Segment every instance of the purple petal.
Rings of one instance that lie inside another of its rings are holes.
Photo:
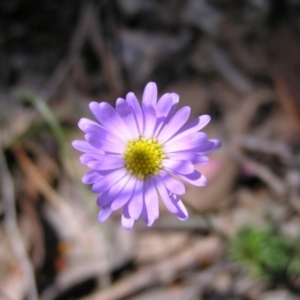
[[[164,117],[162,118],[166,119],[168,115],[174,103],[173,104],[173,99],[171,94],[169,93],[167,93],[162,96],[161,97],[158,102],[155,109],[156,109],[156,114],[158,118]]]
[[[173,115],[176,110],[179,101],[179,97],[177,94],[173,93],[167,93],[169,94],[164,94],[160,99],[156,107],[157,122],[154,136],[158,136],[160,132],[169,121]]]
[[[169,121],[173,116],[177,108],[177,106],[179,102],[179,95],[175,93],[171,93],[172,99],[172,106],[165,121],[167,124]]]
[[[130,132],[127,128],[125,124],[119,115],[111,105],[105,102],[102,102],[99,104],[95,102],[91,102],[90,105],[92,111],[98,111],[95,115],[102,125],[110,132],[115,135],[119,137],[123,140],[126,141],[131,138],[132,138],[132,136]],[[97,104],[99,107],[99,109],[96,109]]]
[[[133,225],[134,225],[134,221],[130,216],[128,210],[128,202],[124,205],[123,209],[122,220],[121,220],[123,228],[128,230],[132,229]]]
[[[98,215],[98,218],[99,222],[103,222],[106,221],[111,214],[112,212],[112,211],[109,207],[107,208],[101,209]]]
[[[189,150],[191,151],[186,151],[178,152],[168,153],[168,158],[172,159],[173,160],[183,160],[190,161],[192,164],[197,165],[203,165],[207,164],[209,160],[208,157],[205,156],[196,152],[195,150]]]
[[[221,147],[222,143],[218,140],[208,140],[203,143],[196,148],[195,151],[200,153],[202,154],[206,154],[217,150]]]
[[[92,170],[85,174],[82,178],[82,182],[85,184],[91,184],[101,179],[103,177],[97,172]]]
[[[192,161],[194,163],[192,164],[199,165],[204,165],[208,163],[209,162],[209,158],[201,154],[197,154],[196,158]]]
[[[155,83],[153,82],[149,82],[146,86],[144,90],[143,96],[142,100],[143,106],[150,106],[154,107],[156,106],[157,98],[157,87]]]
[[[128,218],[125,217],[123,213],[121,219],[121,221],[122,227],[126,230],[131,230],[133,227],[134,223],[134,219]]]
[[[140,180],[138,180],[137,179],[135,188],[132,199],[129,202],[128,206],[128,210],[129,214],[132,219],[137,220],[139,217],[142,211],[143,205],[143,200],[144,186],[144,182]]]
[[[81,155],[79,159],[80,159],[80,162],[84,165],[86,165],[92,161],[96,160],[93,158],[88,154],[84,154],[82,155]]]
[[[170,121],[169,122],[162,130],[158,136],[158,139],[164,142],[168,141],[185,123],[188,119],[190,114],[191,108],[186,106],[177,111]]]
[[[120,98],[118,98],[116,104],[116,109],[119,114],[130,131],[131,132],[134,139],[138,139],[139,137],[139,130],[135,119],[130,106],[129,105],[124,99]]]
[[[88,133],[89,134],[85,134],[84,136],[87,142],[91,144],[94,147],[100,150],[102,146],[101,140],[96,136],[94,134]]]
[[[176,206],[178,210],[178,212],[174,214],[178,217],[178,219],[182,221],[186,221],[188,218],[188,212],[183,203],[176,195],[171,195],[171,198],[174,203]]]
[[[155,111],[153,107],[148,105],[149,106],[143,105],[144,119],[145,123],[144,124],[144,131],[142,135],[147,138],[151,138],[154,134],[154,131],[156,123],[156,116]]]
[[[99,103],[95,102],[91,102],[89,105],[89,107],[91,111],[95,117],[98,121],[100,124],[101,122],[101,113]]]
[[[102,141],[102,144],[101,149],[107,153],[120,154],[124,153],[125,149],[125,144],[124,144],[121,146],[115,144],[107,141]]]
[[[193,162],[197,156],[197,154],[193,151],[187,151],[185,152],[178,152],[168,153],[168,158],[172,159],[173,160],[185,160]]]
[[[133,194],[135,188],[136,182],[136,178],[132,176],[128,181],[124,187],[118,195],[113,201],[111,205],[111,209],[114,211],[115,211],[124,206],[131,198]]]
[[[97,199],[97,205],[100,206],[110,206],[112,201],[118,196],[121,191],[122,191],[129,180],[130,179],[130,175],[128,174],[122,178],[117,182],[109,189],[103,192]]]
[[[218,150],[222,145],[221,141],[214,139],[210,140],[208,140],[208,141],[197,148],[196,151],[201,153],[204,154],[205,154]]]
[[[146,86],[144,90],[142,103],[142,107],[144,118],[144,130],[142,133],[143,136],[147,138],[151,138],[153,136],[156,123],[156,113],[155,108],[157,100],[157,88],[155,83],[151,82],[149,82]]]
[[[81,118],[78,123],[78,127],[83,131],[86,132],[85,130],[86,126],[91,125],[100,127],[100,125],[96,122],[86,118]]]
[[[115,184],[122,178],[127,174],[127,172],[124,168],[120,168],[110,173],[102,178],[101,181],[95,183],[92,187],[92,191],[96,193],[105,192],[103,191],[107,190]]]
[[[167,173],[163,171],[161,171],[159,176],[166,187],[169,191],[175,194],[179,195],[183,195],[185,192],[185,187],[183,183],[174,178],[170,175]]]
[[[90,124],[86,124],[81,126],[85,133],[93,134],[94,136],[102,141],[104,140],[117,145],[121,147],[124,143],[121,139],[114,135],[109,132],[101,126],[99,125]]]
[[[165,205],[170,212],[174,214],[178,212],[178,210],[177,208],[171,200],[169,196],[166,188],[162,181],[159,177],[155,177],[154,179],[154,183],[156,188],[160,195]]]
[[[181,128],[174,137],[171,138],[170,141],[171,142],[178,140],[186,136],[199,131],[200,130],[208,124],[211,118],[207,115],[203,115],[195,119]]]
[[[163,161],[163,166],[170,171],[182,174],[189,174],[193,172],[194,171],[194,167],[191,162],[187,161],[183,161],[170,159],[166,159],[164,160]]]
[[[151,179],[150,179],[145,182],[144,202],[145,204],[144,209],[145,207],[145,214],[144,214],[146,221],[147,226],[152,226],[155,220],[158,219],[159,215],[159,210],[158,195],[154,185]]]
[[[164,146],[164,151],[167,152],[175,152],[186,151],[190,149],[195,149],[195,152],[202,152],[197,149],[202,147],[201,146],[207,142],[207,136],[205,133],[201,132],[197,132],[190,135],[186,136],[179,140],[172,142],[174,141],[168,141]]]
[[[134,93],[131,92],[126,95],[126,100],[131,108],[133,112],[134,117],[139,130],[139,132],[141,135],[144,129],[144,124],[143,113],[139,103]]]
[[[132,198],[128,203],[128,210],[129,214],[132,219],[136,220],[139,218],[143,208],[143,192],[144,194],[143,187],[143,181],[137,181],[135,191]]]
[[[95,170],[110,170],[120,168],[124,166],[124,160],[122,157],[118,156],[101,155],[97,155],[98,157],[96,161],[95,160],[87,163],[87,166]]]
[[[89,152],[98,151],[98,150],[86,141],[80,140],[75,140],[72,142],[72,146],[76,149],[82,152]]]
[[[207,180],[204,175],[199,172],[195,170],[193,173],[187,175],[183,175],[178,173],[176,175],[180,178],[189,183],[196,186],[205,186],[207,184]]]
[[[99,151],[99,150],[103,150],[103,151],[121,154],[122,153],[125,151],[125,142],[123,145],[117,144],[101,139],[101,137],[100,133],[97,135],[89,133],[87,134],[85,134],[85,139]]]

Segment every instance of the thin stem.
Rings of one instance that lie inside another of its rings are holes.
[[[31,300],[37,300],[39,299],[36,285],[33,267],[27,254],[26,249],[22,240],[21,235],[19,229],[17,225],[17,217],[15,205],[15,199],[13,181],[8,168],[4,154],[2,148],[0,148],[0,174],[2,181],[2,198],[4,202],[5,212],[5,225],[8,235],[11,239],[12,249],[15,253],[16,256],[22,264],[24,268],[26,278],[28,278],[29,285],[28,290],[28,298]]]

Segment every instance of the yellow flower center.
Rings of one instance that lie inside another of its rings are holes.
[[[127,143],[125,153],[122,155],[125,160],[125,167],[129,173],[135,176],[140,179],[144,179],[152,175],[156,175],[162,167],[162,160],[166,157],[164,153],[162,144],[155,139],[148,139],[143,137],[137,140],[131,140]]]

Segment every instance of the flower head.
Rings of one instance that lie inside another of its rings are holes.
[[[145,87],[141,106],[132,91],[126,95],[126,99],[118,98],[116,102],[116,109],[106,102],[90,102],[90,109],[99,123],[84,118],[79,121],[79,127],[85,134],[85,141],[77,140],[72,143],[73,147],[85,153],[80,157],[81,163],[93,169],[83,176],[83,183],[92,185],[92,191],[98,194],[97,205],[101,208],[98,218],[100,222],[105,221],[113,211],[123,208],[121,224],[126,229],[131,229],[137,219],[141,216],[147,225],[151,226],[159,216],[159,197],[163,201],[169,211],[183,221],[188,219],[188,213],[183,203],[179,197],[185,193],[185,187],[181,180],[197,186],[205,186],[206,178],[194,168],[194,165],[203,165],[209,162],[205,155],[220,148],[221,144],[219,140],[208,140],[207,135],[199,131],[211,121],[209,115],[203,115],[186,124],[190,114],[190,108],[186,106],[176,111],[180,96],[174,93],[165,93],[157,102],[157,88],[155,83],[151,82]]]

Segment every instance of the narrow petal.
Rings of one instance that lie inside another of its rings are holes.
[[[105,151],[107,153],[121,154],[124,153],[125,149],[125,144],[121,145],[122,146],[106,141],[102,141],[101,150]]]
[[[122,220],[121,220],[123,228],[128,230],[132,229],[133,225],[134,225],[134,221],[130,216],[128,210],[128,202],[124,205],[123,209]]]
[[[108,208],[101,209],[98,215],[98,218],[99,222],[103,222],[106,221],[111,214],[112,212],[111,208],[108,207]]]
[[[147,226],[152,226],[155,220],[158,219],[159,215],[158,195],[154,185],[151,179],[145,182],[145,186],[144,199],[146,214],[147,215],[146,222]]]
[[[84,136],[87,142],[91,144],[95,148],[100,150],[102,146],[101,140],[96,136],[92,134],[88,133],[89,134],[85,134],[85,136]]]
[[[196,158],[192,161],[193,164],[198,165],[204,165],[208,163],[209,162],[209,158],[201,154],[197,154]]]
[[[221,144],[220,141],[216,140],[204,140],[203,142],[199,144],[199,146],[194,149],[193,150],[198,153],[202,154],[206,154],[214,151],[220,148]]]
[[[143,105],[149,106],[150,104],[153,108],[154,107],[156,106],[157,98],[157,87],[155,83],[153,82],[149,82],[146,86],[144,90],[142,101]]]
[[[124,188],[130,178],[130,176],[131,175],[127,174],[113,185],[111,188],[103,192],[97,199],[97,205],[102,207],[105,206],[111,206],[111,202],[115,199]]]
[[[221,141],[214,139],[210,140],[209,140],[205,143],[200,146],[196,149],[198,153],[205,154],[210,153],[219,149],[222,145]]]
[[[123,140],[125,141],[131,138],[132,137],[130,132],[127,128],[125,124],[119,115],[111,105],[105,102],[101,102],[100,104],[93,102],[89,105],[95,109],[96,104],[98,104],[99,108],[97,115],[97,118],[104,127],[113,134],[119,137]]]
[[[129,105],[124,99],[120,98],[118,98],[116,104],[116,109],[119,114],[128,128],[132,134],[132,136],[134,139],[138,139],[139,135],[139,130],[137,124],[130,106]]]
[[[102,126],[93,124],[84,124],[86,125],[82,125],[82,128],[85,133],[89,133],[94,135],[96,137],[102,141],[104,141],[104,140],[117,145],[120,146],[121,146],[125,143],[121,139],[116,136],[112,134],[104,128]]]
[[[86,132],[85,129],[86,126],[91,125],[100,127],[100,125],[96,122],[92,120],[85,118],[81,118],[78,123],[78,127],[83,131]]]
[[[124,187],[118,195],[114,200],[111,205],[111,209],[114,211],[115,211],[124,206],[131,198],[135,189],[136,181],[135,177],[131,176],[130,178]]]
[[[174,203],[176,206],[178,210],[179,211],[175,214],[178,218],[178,219],[182,221],[186,221],[187,220],[189,216],[188,217],[188,212],[182,201],[175,195],[171,195],[171,198]]]
[[[168,153],[168,158],[169,158],[173,160],[185,160],[193,162],[192,161],[197,157],[197,153],[196,153],[193,151],[187,151],[185,152],[176,152]]]
[[[143,205],[143,200],[144,186],[144,182],[140,180],[137,180],[136,183],[134,194],[134,195],[130,201],[129,200],[128,209],[129,214],[132,219],[137,220],[139,217],[142,211]]]
[[[100,150],[108,152],[116,153],[120,154],[124,152],[125,148],[125,144],[122,145],[113,143],[109,141],[102,140],[100,137],[94,134],[88,133],[86,134],[85,135],[85,139],[93,146],[97,149]]]
[[[169,191],[173,193],[178,195],[182,195],[185,194],[185,188],[184,184],[173,177],[167,173],[163,171],[161,171],[159,175],[159,176],[166,187]]]
[[[155,83],[153,82],[149,82],[146,86],[144,90],[142,102],[142,107],[144,118],[144,130],[142,133],[143,136],[147,138],[151,138],[154,134],[155,127],[156,125],[156,113],[155,109],[157,100],[157,87]]]
[[[95,160],[96,159],[92,158],[89,154],[84,154],[82,155],[81,155],[79,159],[80,159],[81,164],[86,165],[91,162]]]
[[[136,123],[139,129],[139,132],[141,135],[144,129],[144,119],[142,110],[138,101],[134,93],[131,92],[126,95],[126,100],[131,108],[133,112],[134,118],[135,116]]]
[[[156,188],[160,195],[165,205],[170,212],[174,214],[178,212],[178,210],[170,198],[168,194],[168,192],[165,186],[162,181],[159,177],[155,177],[154,179],[154,183]]]
[[[92,191],[96,193],[105,192],[103,191],[107,190],[115,184],[122,178],[127,174],[127,172],[124,168],[120,168],[110,173],[102,178],[101,181],[95,183],[92,187]]]
[[[156,115],[155,110],[152,106],[148,105],[149,106],[143,105],[144,121],[144,131],[142,134],[143,136],[147,138],[151,138],[154,134],[155,127],[156,125]]]
[[[185,124],[189,117],[191,109],[189,109],[191,108],[186,106],[177,111],[175,114],[169,122],[162,130],[158,137],[159,140],[165,142],[169,140],[181,127]]]
[[[167,124],[170,121],[174,114],[177,108],[179,101],[179,95],[175,93],[171,93],[172,99],[172,105],[170,110],[165,121]]]
[[[189,174],[193,172],[194,171],[194,167],[191,162],[187,161],[169,159],[165,159],[164,161],[163,159],[163,166],[170,171],[182,174]]]
[[[163,128],[166,126],[176,110],[179,101],[179,97],[178,95],[174,93],[169,93],[171,94],[164,94],[160,99],[156,107],[157,122],[156,125],[155,132],[154,136],[157,137]]]
[[[157,104],[155,110],[156,108],[156,114],[158,118],[164,117],[163,118],[165,119],[168,115],[174,103],[173,104],[173,99],[171,94],[169,93],[164,93],[166,94],[162,95]]]
[[[196,186],[205,186],[207,184],[207,180],[204,175],[199,172],[195,170],[193,173],[187,175],[183,175],[178,173],[176,175],[180,178],[189,183]]]
[[[96,171],[92,170],[85,174],[82,178],[82,182],[85,184],[91,184],[101,179],[102,176]]]
[[[202,154],[196,153],[196,151],[195,150],[191,150],[189,151],[176,152],[168,153],[168,158],[174,160],[183,160],[190,161],[192,164],[197,165],[204,165],[208,163],[209,160],[210,159]]]
[[[196,152],[200,152],[202,151],[197,151],[196,150],[200,149],[203,144],[207,142],[207,136],[205,133],[201,132],[197,132],[190,135],[186,136],[179,140],[175,141],[168,141],[164,146],[164,151],[167,152],[175,152],[186,151],[190,149],[195,149],[195,153]]]
[[[133,227],[134,223],[134,219],[128,218],[125,217],[123,213],[121,219],[121,221],[122,227],[126,230],[131,230]]]
[[[111,170],[120,168],[124,166],[124,160],[122,157],[118,156],[99,155],[99,158],[100,156],[103,157],[96,160],[87,163],[87,166],[95,170]]]
[[[200,130],[208,124],[211,118],[207,115],[203,115],[199,117],[190,122],[182,127],[176,134],[176,135],[171,138],[170,141],[171,142],[178,140],[186,136],[199,131]]]
[[[76,149],[82,152],[93,152],[98,150],[86,141],[80,140],[75,140],[72,142],[72,146]]]

